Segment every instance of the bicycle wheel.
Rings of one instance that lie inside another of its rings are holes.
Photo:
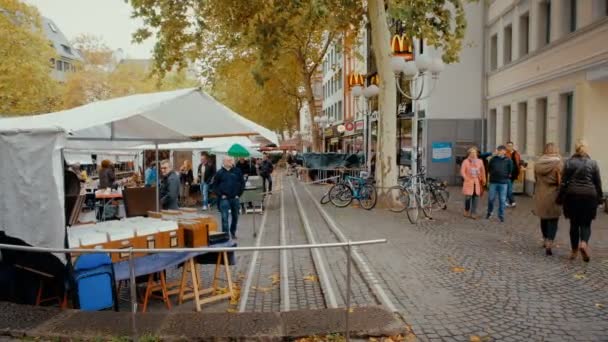
[[[435,204],[437,209],[446,210],[447,208],[447,200],[449,197],[449,193],[445,190],[439,189],[435,189],[433,192],[434,204]],[[446,194],[447,192],[447,197],[445,196]]]
[[[329,203],[330,201],[329,191],[325,193],[320,200],[320,203],[324,205],[325,204]]]
[[[432,200],[433,200],[430,190],[426,186],[419,195],[419,205],[421,208],[424,214],[427,218],[432,219],[432,212],[433,204]]]
[[[409,196],[407,191],[400,186],[394,186],[389,189],[387,194],[388,208],[393,212],[399,213],[403,211],[408,208],[409,204]]]
[[[353,197],[353,193],[349,186],[342,184],[336,184],[330,189],[329,194],[330,201],[337,207],[346,207],[352,203]]]
[[[417,200],[417,196],[411,193],[407,193],[408,199],[407,215],[409,220],[412,224],[417,224],[419,216],[419,204]]]
[[[359,201],[362,207],[367,210],[371,210],[375,207],[377,200],[377,193],[376,188],[370,184],[366,184],[361,187],[359,197]]]

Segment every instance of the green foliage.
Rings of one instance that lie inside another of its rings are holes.
[[[426,43],[442,50],[444,62],[449,63],[458,62],[467,25],[464,7],[464,2],[477,2],[477,0],[390,0],[389,11],[391,17],[397,19],[401,20],[404,26],[404,33],[409,37],[416,37],[425,39]]]

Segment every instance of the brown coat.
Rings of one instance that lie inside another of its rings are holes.
[[[537,161],[534,166],[535,178],[535,186],[534,199],[535,207],[534,214],[542,219],[555,219],[561,216],[562,209],[556,202],[557,197],[561,181],[560,177],[563,164],[561,157],[558,155],[542,155]]]

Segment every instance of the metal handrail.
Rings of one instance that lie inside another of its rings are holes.
[[[142,248],[102,249],[62,248],[50,248],[27,246],[22,246],[6,244],[0,244],[0,249],[4,249],[35,252],[62,253],[77,253],[81,254],[90,253],[122,253],[126,252],[139,253],[172,253],[195,252],[223,252],[254,251],[287,250],[321,248],[330,248],[365,245],[387,243],[387,239],[376,239],[374,240],[369,240],[345,242],[334,243],[295,245],[256,246],[238,247],[216,247],[180,248],[164,248],[156,249]]]
[[[376,239],[374,240],[352,241],[333,243],[295,245],[261,246],[235,247],[227,247],[173,248],[152,249],[146,248],[142,249],[138,248],[108,249],[57,248],[50,248],[4,244],[0,244],[0,249],[5,249],[21,251],[57,253],[69,253],[71,252],[84,254],[87,253],[120,253],[129,252],[128,263],[129,261],[131,308],[131,318],[133,327],[135,327],[137,307],[136,292],[136,283],[134,259],[134,253],[172,253],[195,252],[224,252],[247,251],[291,250],[301,249],[328,248],[346,247],[347,271],[347,284],[346,297],[345,320],[345,337],[347,342],[350,341],[350,331],[351,293],[352,263],[352,247],[356,246],[388,243],[387,239]],[[137,335],[135,328],[133,336]]]

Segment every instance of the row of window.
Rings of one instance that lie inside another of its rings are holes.
[[[332,66],[340,64],[342,57],[341,53],[338,51],[338,47],[334,44],[331,49],[326,55],[323,62],[323,74],[329,73],[332,67]]]
[[[333,122],[340,122],[344,120],[343,105],[342,101],[339,101],[323,110],[323,114],[331,120],[333,119]]]
[[[343,89],[343,72],[341,69],[339,72],[334,75],[331,79],[324,83],[323,88],[323,92],[324,98],[328,98],[337,92]]]
[[[556,122],[549,122],[548,107],[548,101],[547,97],[535,99],[535,113],[528,112],[528,102],[522,102],[517,104],[517,108],[513,108],[509,105],[503,107],[502,123],[497,122],[497,109],[490,110],[488,121],[488,141],[490,148],[509,141],[513,141],[523,154],[535,153],[539,155],[542,154],[545,143],[552,142],[558,144],[562,154],[567,155],[571,154],[573,149],[574,109],[574,94],[571,92],[559,94],[558,116]],[[557,141],[548,141],[547,134],[547,127],[551,124],[557,124]],[[535,132],[535,141],[528,141],[528,132]],[[497,138],[497,125],[502,126],[502,136]],[[534,119],[535,127],[528,126],[529,119]],[[513,128],[518,132],[513,136],[511,133]],[[513,121],[517,123],[517,127],[511,127]],[[511,119],[516,115],[516,120]]]
[[[56,60],[52,57],[50,60],[50,67],[59,71],[70,72],[75,72],[76,70],[76,66],[68,62],[61,60]]]
[[[581,25],[578,21],[578,8],[582,3],[577,0],[554,1],[550,0],[545,0],[535,4],[536,6],[521,14],[506,26],[502,28],[502,42],[499,42],[499,33],[496,33],[490,37],[490,70],[496,70],[499,66],[498,45],[502,43],[502,65],[506,65],[518,58],[526,56],[531,50],[530,42],[532,25],[535,25],[537,35],[536,40],[538,49],[547,45],[560,36],[571,33],[577,30]],[[594,19],[599,19],[608,15],[608,0],[583,0],[586,1],[592,1]],[[519,42],[518,46],[519,54],[516,55],[513,50],[514,33],[517,37]],[[530,11],[535,11],[537,22],[530,23]],[[560,11],[553,11],[552,6],[561,6]],[[562,13],[562,18],[554,18],[554,13]],[[551,28],[557,23],[561,23],[561,27],[557,27]],[[517,29],[513,30],[516,23]]]

